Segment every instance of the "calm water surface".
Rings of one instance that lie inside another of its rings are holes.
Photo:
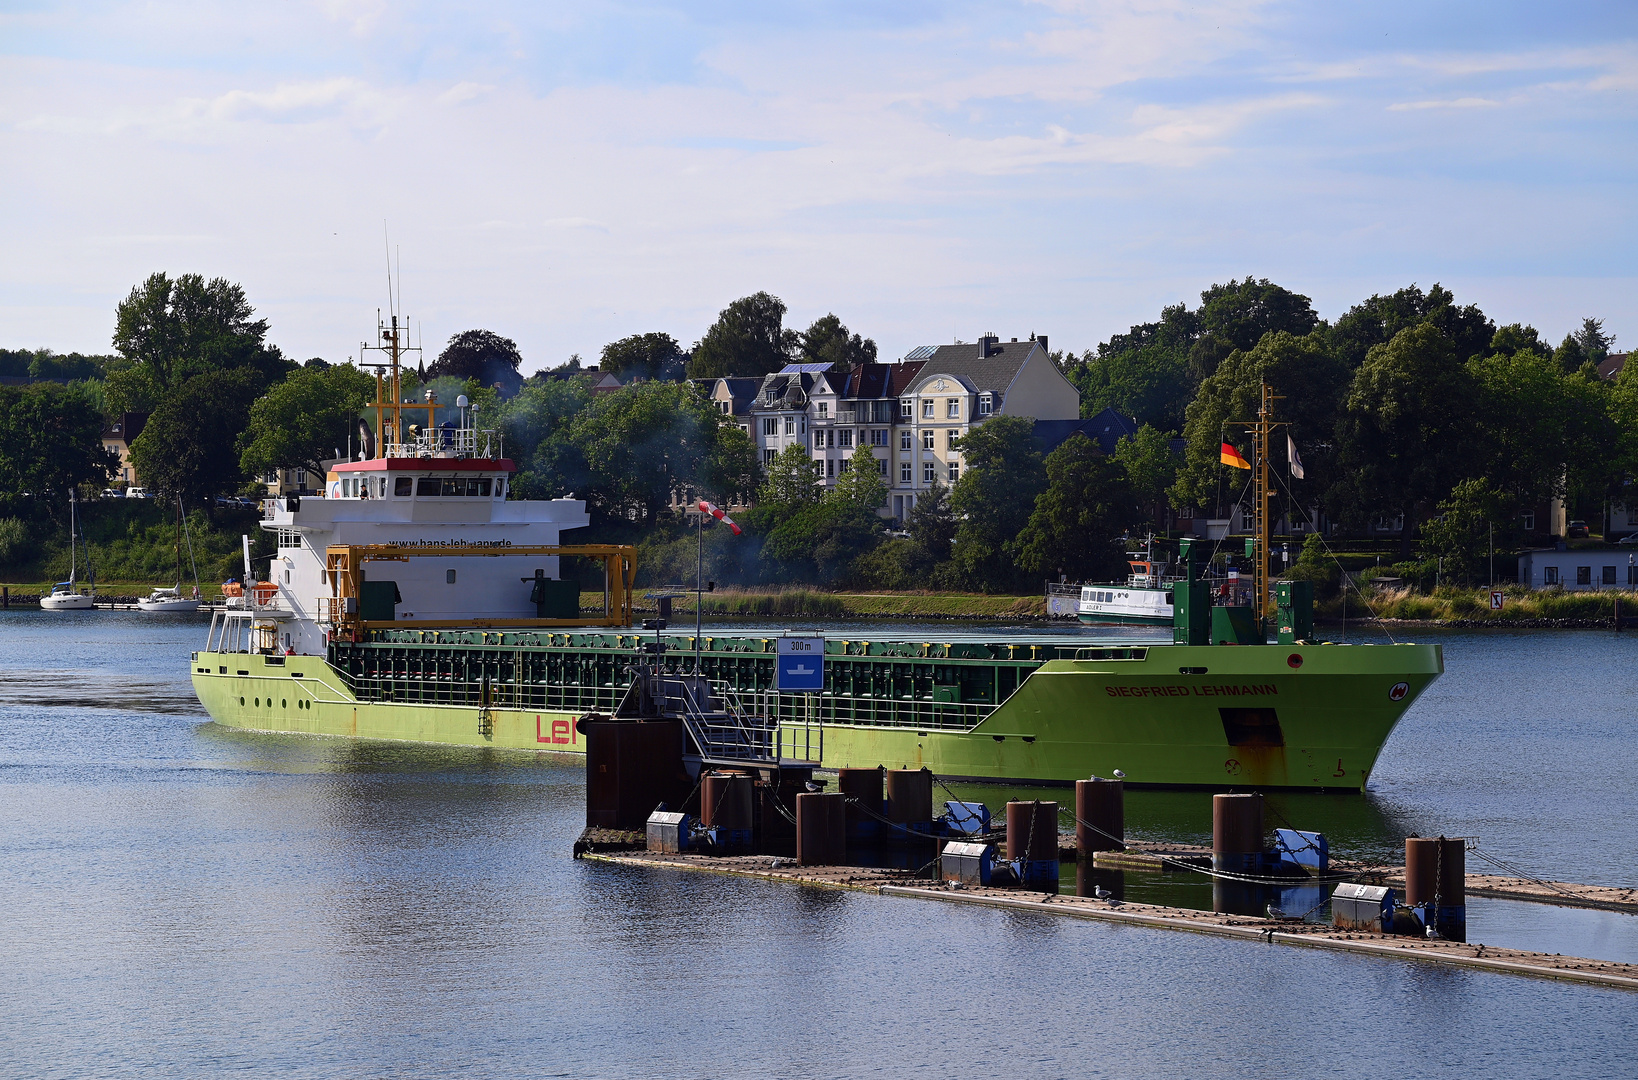
[[[204,637],[199,619],[122,613],[2,613],[0,626],[0,1076],[877,1076],[1631,1076],[1638,1053],[1638,994],[940,904],[578,863],[568,853],[584,819],[581,770],[525,755],[241,734],[208,724],[188,688],[186,656]],[[1391,855],[1408,832],[1479,836],[1482,849],[1548,877],[1628,886],[1638,879],[1633,635],[1519,632],[1502,635],[1442,635],[1449,673],[1420,700],[1386,747],[1367,795],[1278,796],[1274,809],[1299,825],[1325,830],[1338,854]],[[1469,910],[1474,940],[1638,959],[1638,918],[1475,900]],[[1209,836],[1209,795],[1129,792],[1129,834],[1200,842]],[[1007,793],[973,788],[994,805]]]

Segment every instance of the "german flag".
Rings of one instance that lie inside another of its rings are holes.
[[[1252,464],[1231,444],[1227,442],[1223,442],[1221,447],[1220,460],[1222,464],[1249,470]]]

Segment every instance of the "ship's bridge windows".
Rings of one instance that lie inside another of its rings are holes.
[[[416,486],[416,496],[421,497],[458,497],[462,496],[475,497],[490,497],[495,483],[490,477],[423,477],[418,480]]]
[[[394,497],[407,497],[412,495],[413,487],[413,478],[404,476],[394,478]]]

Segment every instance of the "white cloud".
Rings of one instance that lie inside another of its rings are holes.
[[[1403,111],[1433,109],[1457,109],[1498,107],[1501,103],[1491,99],[1475,97],[1465,97],[1452,100],[1430,100],[1395,103],[1387,106],[1388,111]]]
[[[475,101],[491,93],[496,89],[494,85],[470,82],[460,82],[453,86],[438,97],[438,101],[444,104],[453,105],[463,104]]]
[[[752,21],[691,22],[644,44],[656,16],[492,4],[463,17],[375,3],[280,6],[240,28],[157,13],[176,54],[12,57],[0,75],[0,153],[16,163],[0,218],[0,309],[43,314],[10,318],[19,342],[104,348],[116,300],[152,269],[197,270],[241,280],[291,354],[343,356],[378,301],[381,219],[405,255],[406,298],[430,337],[490,323],[520,341],[531,363],[589,354],[624,333],[661,328],[692,341],[728,299],[765,287],[786,298],[797,322],[833,310],[892,354],[904,345],[1020,325],[1081,348],[1227,276],[1255,271],[1317,296],[1341,296],[1361,282],[1551,275],[1570,249],[1580,276],[1638,242],[1628,216],[1632,107],[1621,93],[1638,72],[1633,48],[1616,39],[1550,48],[1504,39],[1493,52],[1333,47],[1346,33],[1300,35],[1278,4],[1102,3],[952,8],[903,25],[784,24],[778,11]],[[63,295],[82,298],[85,336],[64,335]],[[1559,159],[1611,178],[1597,189],[1540,162]],[[121,28],[143,26],[139,11],[122,8]],[[1521,307],[1504,320],[1539,318]]]

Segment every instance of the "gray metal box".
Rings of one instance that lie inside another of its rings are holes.
[[[1384,933],[1384,927],[1391,928],[1395,896],[1392,888],[1345,883],[1336,887],[1331,898],[1333,921],[1335,927],[1377,933]]]
[[[680,852],[687,849],[689,841],[689,815],[684,813],[656,811],[649,816],[646,825],[646,847],[648,851],[669,852]]]
[[[991,872],[995,850],[994,845],[984,843],[952,841],[946,844],[942,850],[940,861],[941,879],[947,881],[986,886],[991,883]]]

